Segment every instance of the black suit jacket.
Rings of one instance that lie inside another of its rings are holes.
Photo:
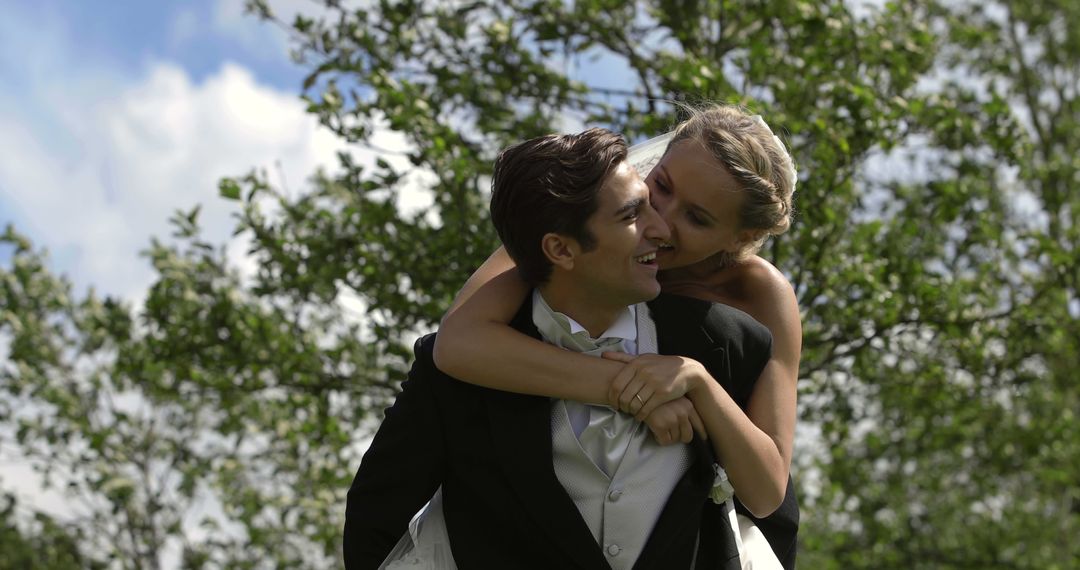
[[[557,479],[553,469],[549,398],[502,392],[460,382],[438,371],[432,360],[433,334],[416,341],[416,362],[365,456],[348,494],[344,543],[345,564],[348,569],[376,569],[406,530],[409,519],[443,485],[445,517],[459,568],[609,569],[609,565],[577,509]],[[738,310],[689,298],[663,295],[650,304],[657,329],[660,353],[685,355],[700,361],[744,409],[756,380],[770,356],[771,336],[766,328]],[[673,491],[634,569],[689,568],[700,528],[697,568],[739,568],[734,540],[721,508],[706,500],[712,483],[712,450],[697,437],[691,444],[695,460]],[[531,300],[525,303],[511,324],[517,329],[539,339],[531,318]]]

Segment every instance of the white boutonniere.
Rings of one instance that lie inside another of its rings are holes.
[[[725,470],[716,463],[713,464],[714,476],[713,488],[710,490],[709,497],[715,504],[723,504],[734,496],[734,489],[729,480]]]

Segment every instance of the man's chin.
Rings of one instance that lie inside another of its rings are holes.
[[[639,292],[639,298],[634,303],[646,302],[654,299],[661,293],[661,288],[658,282],[654,282],[653,286],[647,287],[643,287]]]

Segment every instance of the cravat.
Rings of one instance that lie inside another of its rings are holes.
[[[605,406],[589,405],[578,402],[564,401],[569,417],[584,415],[588,418],[586,426],[577,437],[582,449],[592,462],[609,478],[616,472],[638,424],[634,418]],[[622,338],[590,338],[585,330],[572,333],[568,317],[543,306],[544,310],[534,311],[534,320],[546,341],[560,347],[598,357],[605,351],[625,352]],[[642,315],[647,310],[642,306],[637,309],[638,341],[645,340],[649,346],[641,346],[639,352],[655,352],[655,334],[640,334],[642,324],[654,326],[651,320]]]
[[[633,417],[619,412],[607,406],[588,405],[580,402],[566,401],[567,411],[571,415],[575,413],[574,408],[583,407],[588,413],[588,424],[577,437],[583,450],[596,466],[610,478],[616,471],[625,454],[626,448],[630,442],[636,422]],[[581,352],[599,357],[603,351],[614,351],[623,352],[622,339],[601,338],[596,341],[594,348]]]

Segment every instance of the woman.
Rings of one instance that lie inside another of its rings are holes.
[[[669,226],[671,238],[657,254],[663,291],[731,305],[751,315],[770,330],[774,338],[772,358],[759,378],[745,412],[730,399],[707,411],[676,405],[707,371],[696,361],[675,356],[605,354],[605,360],[568,352],[517,333],[507,325],[529,292],[502,248],[471,276],[442,323],[435,350],[436,364],[445,372],[464,381],[501,390],[593,403],[610,403],[648,423],[660,443],[690,442],[694,430],[718,435],[711,440],[738,498],[750,514],[763,518],[778,508],[787,490],[795,417],[796,382],[801,344],[800,314],[791,286],[777,269],[755,254],[768,236],[785,232],[790,224],[792,195],[797,177],[789,154],[760,117],[751,116],[732,106],[716,106],[695,112],[666,139],[651,143],[657,150],[634,148],[630,158],[646,178],[653,205]],[[785,565],[794,563],[794,529],[789,544],[771,545]]]

